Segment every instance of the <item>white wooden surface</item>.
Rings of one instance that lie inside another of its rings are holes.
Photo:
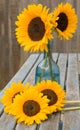
[[[59,54],[55,53],[54,55],[53,53],[53,58],[58,65],[59,65],[60,69],[60,76],[61,84],[64,89],[66,89],[67,99],[70,100],[75,100],[79,99],[79,70],[80,54],[65,54],[61,53]],[[53,114],[49,120],[45,121],[40,125],[39,130],[61,130],[59,127],[60,123],[60,120],[62,120],[63,125],[62,130],[76,130],[80,130],[80,111],[78,110],[74,111],[70,111],[63,113],[65,114],[59,113],[57,113]],[[36,67],[41,60],[42,60],[43,56],[43,55],[34,54],[29,57],[29,58],[24,64],[21,68],[17,73],[6,86],[5,88],[10,86],[13,81],[18,82],[18,80],[20,80],[25,84],[27,82],[31,82],[29,83],[34,84],[35,82],[35,73]],[[23,123],[19,124],[17,124],[16,120],[11,116],[5,113],[4,113],[3,109],[4,110],[3,106],[0,102],[0,130],[36,130],[36,124],[29,126],[24,125]],[[0,97],[2,96],[5,89],[3,89],[0,93]]]

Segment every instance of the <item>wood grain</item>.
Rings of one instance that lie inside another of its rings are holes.
[[[77,56],[77,54],[69,54],[68,61],[68,71],[67,76],[66,87],[66,91],[67,99],[70,100],[79,100],[79,86],[78,71]],[[80,128],[80,111],[78,110],[74,110],[76,111],[69,111],[64,113],[63,126],[63,130],[79,130]]]
[[[14,130],[16,123],[16,121],[13,116],[9,115],[8,115],[5,113],[4,112],[0,119],[0,130]]]
[[[36,125],[34,125],[28,126],[21,123],[22,124],[18,124],[15,129],[16,130],[36,130]]]
[[[67,65],[67,54],[65,53],[66,54],[60,53],[58,60],[58,64],[60,69],[60,83],[62,86],[64,90],[66,77]]]

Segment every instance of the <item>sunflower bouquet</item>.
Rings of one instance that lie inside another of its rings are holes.
[[[19,14],[18,18],[17,16],[18,20],[16,22],[17,27],[16,30],[16,37],[18,41],[18,43],[22,46],[23,46],[25,51],[32,51],[30,52],[43,51],[41,52],[45,51],[43,50],[48,51],[48,49],[47,45],[49,44],[49,40],[53,39],[54,38],[53,34],[55,30],[56,31],[58,35],[61,39],[65,39],[67,40],[72,37],[75,32],[77,25],[77,20],[78,22],[77,16],[75,10],[70,3],[64,3],[66,4],[60,3],[57,8],[55,8],[50,14],[49,12],[49,8],[40,4],[36,5],[35,4],[29,5],[28,4],[28,8],[23,10],[21,14]]]
[[[47,79],[42,81],[40,77],[39,81],[41,81],[36,83],[37,84],[32,85],[28,83],[24,84],[20,82],[16,83],[12,83],[11,87],[6,89],[2,98],[1,99],[2,104],[3,102],[4,107],[4,111],[9,114],[13,115],[16,119],[18,123],[24,122],[26,125],[30,125],[34,123],[39,124],[43,121],[48,119],[49,115],[52,115],[53,113],[68,110],[73,110],[80,109],[80,107],[75,107],[67,108],[66,109],[65,104],[71,104],[80,103],[80,101],[67,101],[66,98],[66,92],[63,90],[61,85],[56,80],[50,79],[52,80]],[[53,38],[54,40],[54,31],[57,33],[60,39],[64,39],[68,40],[72,37],[74,32],[75,32],[77,25],[77,16],[74,9],[71,4],[68,3],[64,4],[62,3],[50,13],[46,6],[42,7],[44,6],[40,4],[37,5],[33,4],[32,5],[28,5],[28,8],[23,10],[22,13],[17,16],[18,20],[16,22],[16,27],[17,25],[16,32],[16,37],[20,45],[23,46],[25,51],[36,52],[38,51],[43,52],[43,51],[48,52],[48,55],[50,55],[50,42]],[[52,67],[50,59],[49,61],[51,70],[50,69],[51,76],[52,74]],[[43,70],[42,75],[45,74]],[[47,62],[44,63],[47,64]]]
[[[16,37],[20,45],[23,46],[25,51],[36,52],[44,52],[44,58],[41,64],[36,68],[35,83],[42,81],[43,79],[46,80],[46,79],[55,80],[59,83],[60,83],[60,71],[58,65],[53,61],[51,49],[52,49],[52,45],[54,37],[54,32],[56,32],[60,39],[63,39],[68,40],[72,37],[75,32],[77,25],[77,20],[78,22],[77,16],[75,10],[70,3],[63,3],[59,4],[57,8],[55,8],[51,13],[49,9],[41,4],[35,5],[36,4],[28,5],[28,8],[23,10],[17,17],[18,19],[15,23],[17,27],[16,26],[15,32],[16,30]],[[48,76],[46,78],[46,72]],[[38,74],[38,79],[37,77]],[[39,70],[39,74],[38,72]]]

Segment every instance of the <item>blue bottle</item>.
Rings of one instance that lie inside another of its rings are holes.
[[[53,61],[52,55],[53,41],[51,41],[53,40],[49,41],[48,46],[48,52],[45,51],[44,54],[43,60],[37,65],[35,79],[35,85],[38,81],[39,82],[43,80],[47,80],[58,81],[56,82],[60,83],[60,72],[59,67],[54,60]]]

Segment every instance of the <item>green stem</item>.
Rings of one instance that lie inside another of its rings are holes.
[[[43,76],[45,72],[45,69],[44,69],[46,65],[47,61],[47,53],[45,56],[45,61],[43,66],[44,68],[42,70],[41,75],[42,76],[38,77],[37,83],[41,81]]]
[[[47,53],[45,56],[45,60],[44,64],[43,68],[44,67],[42,70],[42,72],[40,78],[42,81],[42,78],[45,72],[45,69],[47,61]]]
[[[38,77],[36,84],[41,81],[40,77]]]
[[[55,77],[52,71],[52,55],[50,51],[50,42],[48,45],[48,54],[49,60],[50,72],[52,80],[56,81]]]
[[[41,71],[41,74],[37,81],[37,83],[41,81],[43,76],[44,76],[45,72],[45,70],[47,62],[49,63],[49,67],[51,78],[52,82],[53,80],[56,81],[53,71],[52,64],[52,52],[50,52],[52,48],[51,44],[53,44],[51,42],[53,41],[48,41],[48,46],[47,44],[48,50],[48,52],[44,52],[44,60],[43,67]]]
[[[63,111],[67,111],[76,110],[80,110],[80,107],[71,107],[67,108],[63,108],[62,112]]]
[[[36,126],[36,130],[39,130],[40,126],[40,125],[37,124]]]
[[[78,100],[73,101],[69,101],[67,100],[66,104],[80,104],[80,101]]]

